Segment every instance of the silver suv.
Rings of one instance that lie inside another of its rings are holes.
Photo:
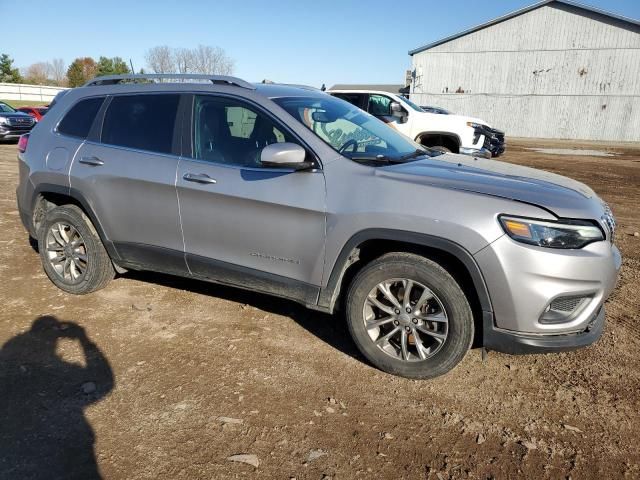
[[[82,295],[104,287],[117,274],[129,269],[156,271],[227,284],[291,299],[318,311],[333,312],[341,306],[355,344],[369,361],[384,371],[412,378],[431,378],[445,373],[461,361],[474,341],[477,346],[512,353],[551,352],[589,345],[600,337],[605,321],[603,304],[615,285],[622,258],[613,243],[615,223],[607,205],[586,185],[554,174],[494,161],[432,151],[416,144],[357,107],[309,87],[249,83],[233,77],[199,76],[172,82],[161,76],[100,77],[65,94],[19,146],[20,181],[17,196],[22,222],[37,242],[44,269],[53,283],[66,292]]]

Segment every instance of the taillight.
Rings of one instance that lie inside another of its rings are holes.
[[[23,153],[26,151],[30,134],[28,133],[21,135],[19,138],[18,145],[17,145],[19,153]]]

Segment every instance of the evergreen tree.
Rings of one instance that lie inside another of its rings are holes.
[[[7,83],[22,83],[22,78],[18,69],[13,67],[13,59],[7,54],[0,54],[0,82]]]
[[[98,61],[97,68],[97,76],[126,74],[130,73],[130,70],[126,62],[120,57],[112,57],[112,58],[101,56]]]

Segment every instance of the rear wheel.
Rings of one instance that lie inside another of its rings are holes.
[[[375,366],[389,373],[417,379],[432,378],[446,373],[461,361],[471,345],[474,330],[472,313],[465,295],[455,279],[437,263],[418,255],[403,253],[391,253],[378,258],[363,268],[353,280],[347,296],[347,320],[352,337],[360,350]]]
[[[44,269],[50,280],[59,288],[67,292],[75,294],[86,294],[102,288],[114,277],[115,273],[110,258],[89,218],[76,205],[65,205],[48,210],[38,231],[38,247]]]

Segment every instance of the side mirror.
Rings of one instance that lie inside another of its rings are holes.
[[[402,119],[406,116],[406,112],[405,111],[399,102],[392,102],[391,101],[390,106],[391,115],[398,118]]]
[[[263,166],[270,167],[275,167],[292,168],[298,170],[311,167],[311,163],[305,161],[306,155],[305,149],[294,143],[285,142],[283,143],[276,143],[268,145],[262,149],[260,156],[260,161]]]

